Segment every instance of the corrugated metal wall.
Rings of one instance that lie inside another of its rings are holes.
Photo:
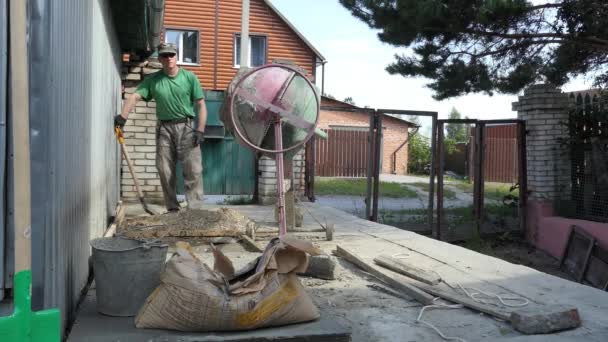
[[[112,116],[119,111],[120,95],[120,69],[119,52],[107,1],[102,0],[72,1],[30,0],[30,55],[32,187],[33,263],[33,305],[35,309],[52,307],[61,308],[64,323],[71,318],[78,299],[89,275],[88,258],[90,254],[89,239],[100,235],[107,223],[108,213],[112,211],[118,200],[118,150],[112,132]]]
[[[215,57],[215,26],[216,0],[166,0],[164,27],[183,28],[188,28],[200,30],[200,66],[186,66],[186,68],[194,72],[199,78],[203,87],[208,90],[224,90],[237,72],[234,67],[234,35],[240,32],[241,26],[241,0],[217,0],[218,26],[217,35],[218,39],[217,60],[217,70],[214,69]],[[275,59],[290,59],[312,75],[315,56],[311,50],[288,26],[284,21],[265,4],[263,0],[250,0],[250,35],[262,34],[267,36],[267,61],[270,62]]]
[[[7,17],[7,4],[6,0],[0,0],[0,194],[2,194],[0,197],[0,301],[4,298],[5,288],[5,273],[6,267],[5,263],[6,259],[5,254],[5,240],[7,225],[4,209],[5,207],[6,193],[7,189],[5,188],[6,180],[6,170],[8,165],[6,157],[6,147],[8,142],[7,135],[7,123],[6,118],[7,104],[6,100],[7,88],[7,51],[7,30],[8,26]]]

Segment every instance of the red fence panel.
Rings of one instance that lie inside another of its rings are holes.
[[[328,139],[317,139],[316,148],[315,173],[317,176],[332,177],[366,177],[368,155],[367,141],[368,131],[351,131],[343,130],[323,129],[328,135]]]

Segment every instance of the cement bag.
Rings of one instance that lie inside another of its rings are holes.
[[[308,254],[317,255],[322,253],[310,243],[287,237],[273,239],[260,257],[239,271],[235,271],[229,259],[218,250],[214,249],[214,269],[210,268],[193,254],[189,244],[180,242],[177,250],[168,262],[161,277],[161,284],[148,298],[136,317],[135,322],[137,328],[155,328],[195,332],[244,330],[283,325],[314,320],[320,316],[318,310],[295,274],[306,270],[309,258]]]

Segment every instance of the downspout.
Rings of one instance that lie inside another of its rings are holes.
[[[396,174],[396,162],[397,154],[410,140],[413,135],[417,134],[419,127],[418,128],[417,126],[413,132],[408,134],[408,138],[393,152],[391,156],[392,160],[391,172],[392,174]]]
[[[147,0],[146,4],[147,10],[149,14],[149,27],[148,42],[152,51],[156,50],[160,42],[160,36],[162,31],[164,18],[164,0]]]
[[[241,31],[241,45],[240,64],[240,68],[249,68],[249,58],[248,60],[249,52],[249,24],[250,4],[250,0],[242,0],[242,8]]]
[[[324,87],[325,81],[325,65],[327,62],[328,61],[323,61],[322,64],[322,80],[321,93],[324,97],[325,95]]]

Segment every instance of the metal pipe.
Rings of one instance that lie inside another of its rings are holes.
[[[374,158],[373,159],[374,151],[374,137],[375,121],[375,117],[374,113],[370,113],[369,127],[368,136],[368,159],[366,177],[367,175],[367,184],[365,204],[366,204],[366,209],[365,218],[369,220],[371,217],[372,195],[372,178]]]
[[[406,140],[397,147],[391,155],[392,162],[391,169],[392,173],[396,174],[396,164],[397,154],[410,140],[412,135],[418,134],[417,133],[420,127],[416,127],[413,132],[412,134],[408,132],[408,136]]]
[[[438,125],[437,130],[437,152],[439,156],[439,164],[437,174],[437,220],[436,237],[438,240],[442,240],[442,231],[443,209],[443,190],[444,185],[443,181],[444,165],[444,124],[441,120]]]
[[[432,117],[431,138],[431,158],[429,188],[428,221],[430,229],[432,233],[434,227],[433,222],[434,215],[433,214],[434,206],[434,202],[435,176],[437,171],[435,167],[436,162],[436,158],[437,150],[436,152],[437,130],[437,116],[436,114]]]
[[[527,162],[526,139],[526,130],[525,121],[518,122],[518,145],[519,151],[518,155],[519,161],[519,207],[520,227],[521,231],[525,233],[527,228]]]
[[[240,68],[249,67],[249,22],[250,4],[250,0],[242,0],[242,8],[241,31],[241,35],[240,40],[241,44],[240,63]]]
[[[160,35],[162,30],[164,18],[164,0],[153,0],[149,3],[150,13],[150,28],[149,26],[150,35],[149,42],[152,50],[156,49],[160,42]]]
[[[325,95],[324,87],[325,83],[325,66],[326,62],[324,61],[322,64],[322,79],[321,94],[324,95]]]
[[[383,135],[382,128],[382,113],[377,112],[375,113],[376,121],[376,132],[375,151],[374,162],[375,160],[374,175],[374,181],[372,215],[372,220],[377,223],[378,217],[378,208],[379,186],[380,181],[379,178],[382,157],[381,153],[382,139]]]
[[[284,189],[284,175],[283,152],[276,153],[276,166],[277,172],[276,176],[277,182],[277,186],[278,202],[277,200],[279,223],[279,236],[282,236],[286,234],[286,221]],[[275,146],[278,151],[281,151],[283,149],[281,121],[280,117],[277,115],[274,125],[275,142]]]

